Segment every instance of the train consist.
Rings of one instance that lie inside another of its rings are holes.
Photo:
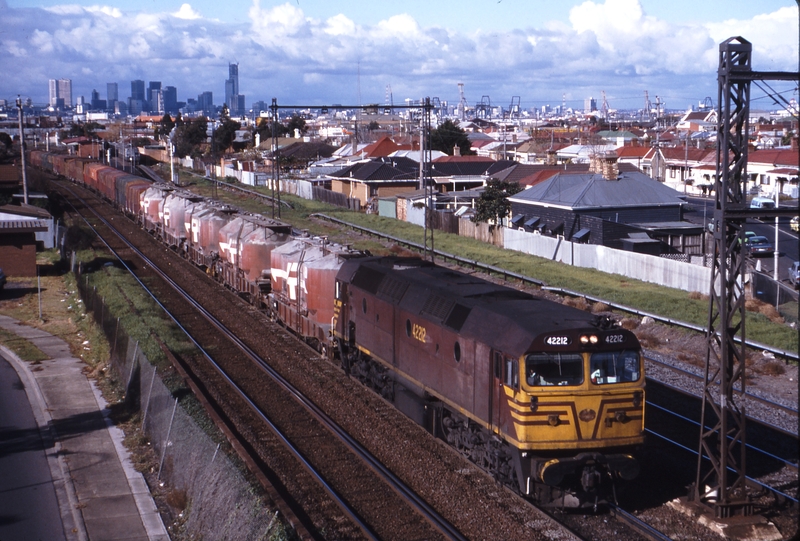
[[[616,325],[613,321],[415,258],[375,257],[320,239],[293,235],[288,225],[234,210],[191,194],[100,168],[91,162],[32,153],[32,162],[102,193],[161,240],[269,314],[438,437],[446,441],[502,483],[541,504],[557,507],[594,507],[613,498],[615,481],[634,479],[640,470],[634,452],[644,441],[645,384],[641,348],[634,334]]]

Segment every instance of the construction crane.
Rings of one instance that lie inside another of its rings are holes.
[[[520,96],[512,96],[511,103],[509,107],[508,114],[508,119],[519,119],[520,117],[521,111]]]
[[[392,115],[394,114],[393,105],[393,99],[392,90],[390,85],[386,85],[386,95],[385,100],[388,110],[388,114]]]
[[[649,124],[652,118],[651,114],[652,110],[652,105],[649,98],[648,91],[644,89],[644,95],[645,101],[644,108],[640,117],[640,122],[645,123],[645,122]]]
[[[476,110],[476,117],[491,120],[491,101],[489,95],[483,95],[480,102],[477,103],[475,108]]]
[[[602,92],[602,96],[601,115],[603,119],[607,121],[608,120],[609,112],[609,106],[604,89]]]
[[[467,103],[464,92],[464,83],[458,83],[459,95],[459,102],[457,108],[457,114],[458,118],[462,121],[466,120]]]

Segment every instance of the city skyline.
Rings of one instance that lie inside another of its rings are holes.
[[[754,44],[753,69],[761,71],[798,71],[798,9],[792,0],[770,0],[759,3],[715,0],[681,18],[675,14],[686,1],[676,0],[672,12],[654,0],[606,0],[602,2],[519,2],[515,0],[443,2],[427,12],[417,0],[392,8],[382,4],[373,11],[356,2],[344,6],[312,0],[234,2],[225,9],[247,14],[245,20],[221,20],[212,3],[164,3],[163,12],[131,10],[120,3],[59,5],[49,0],[0,1],[0,22],[6,30],[0,38],[0,68],[17,76],[0,81],[0,97],[11,101],[18,93],[38,104],[48,104],[48,80],[72,79],[74,100],[110,83],[121,84],[120,102],[130,81],[155,80],[176,88],[181,102],[207,92],[226,97],[226,81],[231,81],[230,66],[238,66],[238,94],[247,95],[246,109],[255,101],[269,101],[275,96],[281,104],[384,104],[390,95],[394,105],[431,95],[455,105],[459,100],[458,84],[463,82],[466,101],[471,106],[488,96],[493,104],[507,107],[513,96],[520,96],[522,109],[562,105],[582,110],[585,99],[600,99],[604,91],[612,109],[641,109],[646,89],[654,102],[657,95],[668,109],[685,109],[715,95],[719,42],[739,34]],[[776,103],[754,87],[752,108],[779,108]],[[793,84],[771,85],[787,100],[797,96]],[[504,29],[497,30],[496,13],[515,14]]]

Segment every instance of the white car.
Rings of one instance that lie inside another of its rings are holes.
[[[789,268],[788,277],[789,281],[796,289],[800,288],[800,261],[795,261]]]

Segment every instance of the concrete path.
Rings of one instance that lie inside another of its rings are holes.
[[[8,349],[0,345],[0,351],[16,371],[24,387],[43,440],[50,443],[45,449],[67,539],[98,541],[104,540],[167,541],[169,537],[142,475],[134,470],[127,452],[122,443],[123,433],[108,420],[107,404],[94,384],[82,373],[86,365],[80,360],[73,357],[66,342],[43,331],[23,325],[11,318],[0,315],[0,327],[30,341],[50,358],[35,366],[21,360]]]

